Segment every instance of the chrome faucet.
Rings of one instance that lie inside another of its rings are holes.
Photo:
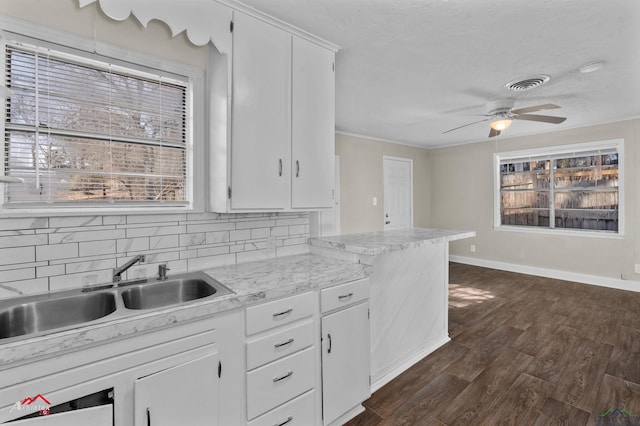
[[[117,283],[121,281],[121,275],[127,270],[134,265],[139,262],[141,263],[145,261],[145,255],[138,255],[120,267],[113,270],[113,283]]]

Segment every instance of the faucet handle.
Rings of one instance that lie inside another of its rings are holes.
[[[167,267],[167,264],[161,264],[159,265],[158,266],[158,278],[159,280],[163,280],[167,279],[167,271],[169,271],[171,269]]]

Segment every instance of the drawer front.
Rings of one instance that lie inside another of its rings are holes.
[[[313,293],[309,292],[246,308],[246,328],[247,336],[303,318],[313,315]]]
[[[321,305],[322,313],[328,312],[339,308],[348,306],[358,302],[363,301],[369,298],[369,279],[364,279],[326,288],[321,290]]]
[[[247,370],[251,370],[258,367],[296,352],[313,345],[314,340],[313,321],[310,319],[302,323],[295,325],[288,326],[281,330],[259,338],[249,339],[246,344],[247,362]]]
[[[307,391],[314,388],[315,374],[315,347],[311,347],[298,353],[282,359],[247,373],[247,416],[250,420]]]
[[[315,391],[312,390],[251,421],[247,425],[252,426],[308,426],[316,423],[315,401]]]

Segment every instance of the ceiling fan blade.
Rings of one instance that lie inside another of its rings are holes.
[[[470,123],[448,130],[442,133],[443,134],[445,134],[471,125],[490,120],[490,118],[486,118],[488,119],[485,119]]]
[[[553,104],[542,104],[544,105],[540,105],[528,107],[518,109],[514,109],[510,112],[517,114],[525,114],[531,112],[539,111],[541,110],[556,109],[561,108],[560,106]]]
[[[555,124],[559,124],[565,121],[567,119],[564,117],[549,116],[541,115],[523,114],[519,114],[513,119],[520,120],[533,121],[551,123]]]
[[[501,131],[500,130],[496,130],[492,128],[491,129],[489,133],[488,137],[494,137],[500,135]]]

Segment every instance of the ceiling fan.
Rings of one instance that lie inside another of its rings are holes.
[[[513,105],[513,100],[504,100],[490,106],[490,111],[486,114],[482,114],[488,118],[463,125],[443,132],[445,134],[477,123],[489,121],[491,129],[488,136],[493,137],[497,136],[504,130],[510,126],[513,120],[521,120],[542,122],[555,124],[559,124],[565,121],[566,117],[549,116],[545,115],[529,114],[532,112],[560,108],[560,106],[553,104],[546,104],[516,109],[512,109]]]

